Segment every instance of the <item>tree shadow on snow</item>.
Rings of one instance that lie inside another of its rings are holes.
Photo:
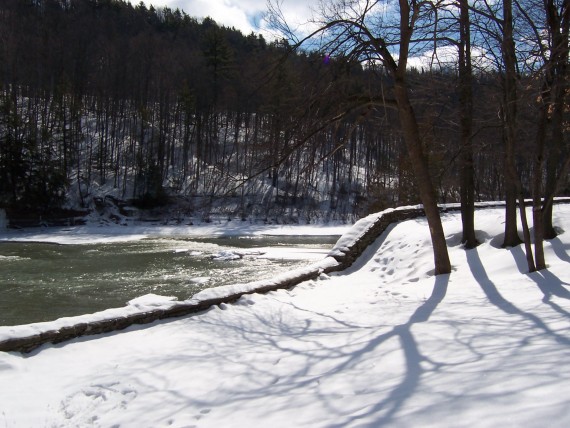
[[[504,237],[504,233],[494,236],[490,241],[490,245],[495,248],[504,250],[510,252],[516,264],[517,268],[520,273],[524,274],[528,273],[528,266],[525,254],[523,250],[523,244],[520,244],[514,247],[503,247]]]
[[[515,247],[511,247],[507,249],[512,255],[517,267],[518,271],[522,274],[528,274],[529,272],[528,264],[526,259],[526,255],[523,249],[523,243]]]
[[[172,390],[170,400],[178,404],[181,412],[194,408],[214,408],[231,403],[246,407],[260,399],[264,400],[270,396],[282,398],[267,402],[263,408],[256,407],[256,411],[267,412],[268,416],[283,411],[290,411],[290,405],[300,405],[295,400],[302,391],[310,391],[313,401],[317,401],[329,411],[336,423],[328,426],[341,427],[360,422],[368,424],[375,418],[370,426],[380,426],[391,423],[398,412],[415,393],[425,372],[434,370],[434,364],[429,365],[430,369],[422,368],[421,363],[430,359],[422,354],[412,331],[414,325],[427,322],[446,295],[450,275],[435,276],[435,283],[430,297],[417,308],[405,323],[386,329],[373,325],[354,324],[325,313],[318,313],[298,306],[290,301],[284,301],[282,309],[274,311],[247,311],[249,316],[228,318],[222,314],[194,319],[206,328],[223,332],[223,343],[204,343],[197,341],[192,348],[181,347],[180,352],[169,357],[169,362],[189,366],[200,363],[205,354],[211,356],[212,363],[220,361],[216,371],[221,381],[209,394],[196,394],[189,385],[188,395]],[[374,404],[364,399],[362,407],[347,414],[344,408],[338,406],[338,395],[328,390],[327,383],[333,376],[344,376],[360,366],[370,353],[375,352],[392,339],[397,340],[405,361],[403,374],[381,400]],[[158,361],[151,371],[157,380],[156,384],[167,384],[169,379],[159,380],[164,361]],[[228,385],[222,380],[236,371],[241,374],[237,384],[230,381]],[[145,384],[143,388],[153,391],[153,384]],[[334,338],[339,336],[348,338],[340,343]],[[306,317],[290,315],[308,312]],[[315,424],[322,425],[322,421],[314,420]],[[382,335],[373,333],[383,329]]]
[[[550,336],[560,343],[570,345],[570,340],[553,331],[536,315],[523,311],[507,300],[502,296],[494,283],[490,279],[481,261],[477,248],[466,252],[468,264],[474,277],[481,287],[489,302],[507,314],[519,316],[531,322],[534,328],[538,329]]]
[[[548,270],[542,270],[528,275],[537,285],[543,294],[544,295],[542,302],[548,305],[557,312],[567,317],[570,317],[570,313],[552,301],[552,296],[570,300],[570,290],[564,287],[564,285],[568,286],[570,284],[562,282],[558,277]]]
[[[389,393],[387,397],[371,407],[366,406],[361,412],[346,417],[330,427],[339,428],[351,424],[360,419],[368,418],[372,415],[382,414],[372,423],[366,422],[371,426],[383,426],[388,424],[402,407],[412,396],[420,383],[421,377],[426,370],[421,365],[422,361],[429,360],[420,351],[411,329],[414,324],[427,322],[439,304],[446,296],[449,280],[449,275],[440,275],[435,278],[435,283],[430,297],[414,312],[406,323],[396,326],[390,331],[368,342],[364,348],[354,353],[351,359],[359,359],[365,354],[372,351],[391,338],[398,338],[404,355],[406,369],[403,380]],[[341,371],[349,361],[339,367]]]
[[[557,236],[556,238],[546,241],[551,244],[553,250],[559,259],[566,262],[570,263],[570,256],[568,253],[568,248],[569,246],[564,244]]]

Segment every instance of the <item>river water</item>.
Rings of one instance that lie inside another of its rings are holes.
[[[131,299],[150,293],[186,299],[202,289],[226,284],[248,282],[273,276],[277,273],[306,265],[315,259],[323,258],[337,240],[337,236],[280,236],[270,237],[182,238],[150,238],[128,242],[81,244],[57,244],[30,242],[0,242],[0,325],[14,325],[53,320],[61,317],[79,315],[125,305]],[[230,260],[226,256],[237,253],[243,254],[241,258]]]

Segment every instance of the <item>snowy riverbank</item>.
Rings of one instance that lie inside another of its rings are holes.
[[[5,241],[38,242],[49,242],[61,244],[77,244],[103,242],[121,242],[144,239],[150,237],[168,237],[172,236],[195,237],[236,236],[243,235],[264,236],[309,235],[315,236],[330,235],[341,235],[349,229],[351,225],[346,224],[320,225],[267,225],[236,221],[222,221],[195,225],[166,225],[137,223],[127,226],[109,224],[103,226],[96,224],[66,227],[30,228],[17,230],[11,229],[0,230],[0,240]]]
[[[478,235],[483,244],[473,251],[461,249],[459,213],[443,216],[454,272],[448,276],[432,277],[432,256],[425,219],[419,218],[391,226],[348,271],[306,282],[293,289],[245,296],[234,304],[217,306],[202,314],[67,343],[45,346],[27,356],[0,352],[0,423],[9,427],[58,426],[186,427],[307,426],[316,427],[379,426],[402,427],[493,427],[497,426],[564,427],[570,424],[569,406],[570,370],[565,362],[570,358],[570,206],[555,206],[555,223],[565,232],[545,245],[549,270],[527,275],[522,248],[500,249],[503,209],[478,210],[476,217]]]
[[[206,289],[183,301],[178,301],[173,297],[150,294],[131,299],[125,307],[108,309],[90,314],[62,317],[54,321],[40,322],[22,325],[0,326],[0,351],[17,351],[28,352],[46,343],[57,343],[86,335],[94,335],[123,329],[134,324],[145,324],[159,320],[193,314],[204,310],[214,305],[232,303],[245,294],[265,292],[286,289],[305,281],[318,278],[322,274],[340,271],[349,267],[376,238],[394,222],[417,217],[423,213],[421,206],[410,206],[387,210],[370,215],[360,220],[340,237],[333,248],[311,264],[284,272],[276,272],[269,278],[250,281],[246,283],[235,283]],[[232,261],[234,255],[241,259],[240,250],[224,251],[223,261]],[[276,228],[270,232],[285,236],[293,228],[281,231]],[[306,258],[312,259],[318,252],[307,252],[301,249]],[[57,228],[48,236],[52,239],[60,239]],[[133,239],[131,235],[143,239],[144,235],[136,234],[136,230],[123,239]],[[162,236],[163,230],[158,227],[153,236]],[[268,251],[274,253],[282,253],[283,249],[272,248]],[[239,237],[254,236],[251,232],[242,232]],[[257,257],[270,257],[263,250]],[[320,230],[334,230],[329,226]],[[185,230],[180,228],[178,236]],[[218,252],[213,259],[220,258]],[[69,244],[69,238],[62,240]]]

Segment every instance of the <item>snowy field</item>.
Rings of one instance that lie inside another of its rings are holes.
[[[545,245],[549,270],[527,275],[522,248],[500,249],[503,220],[503,209],[478,210],[476,217],[478,235],[483,244],[468,252],[460,247],[460,214],[445,214],[444,225],[454,270],[451,275],[434,277],[427,225],[424,219],[409,220],[389,228],[349,271],[301,284],[292,290],[245,296],[235,304],[213,308],[202,314],[146,326],[132,327],[124,332],[84,338],[63,344],[46,346],[28,355],[0,353],[0,427],[376,427],[570,427],[570,205],[555,206],[555,223],[565,232]],[[108,233],[108,239],[118,239],[116,234]],[[309,229],[297,233],[318,234]]]

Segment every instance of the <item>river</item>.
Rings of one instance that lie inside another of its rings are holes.
[[[306,265],[316,259],[323,258],[339,236],[283,236],[204,238],[175,236],[147,238],[128,242],[87,243],[66,245],[40,242],[0,242],[0,325],[14,325],[53,320],[58,318],[84,314],[124,305],[131,299],[151,293],[186,299],[202,289],[226,284],[247,282],[272,276],[277,273]],[[238,253],[242,256],[233,260],[229,257]]]

